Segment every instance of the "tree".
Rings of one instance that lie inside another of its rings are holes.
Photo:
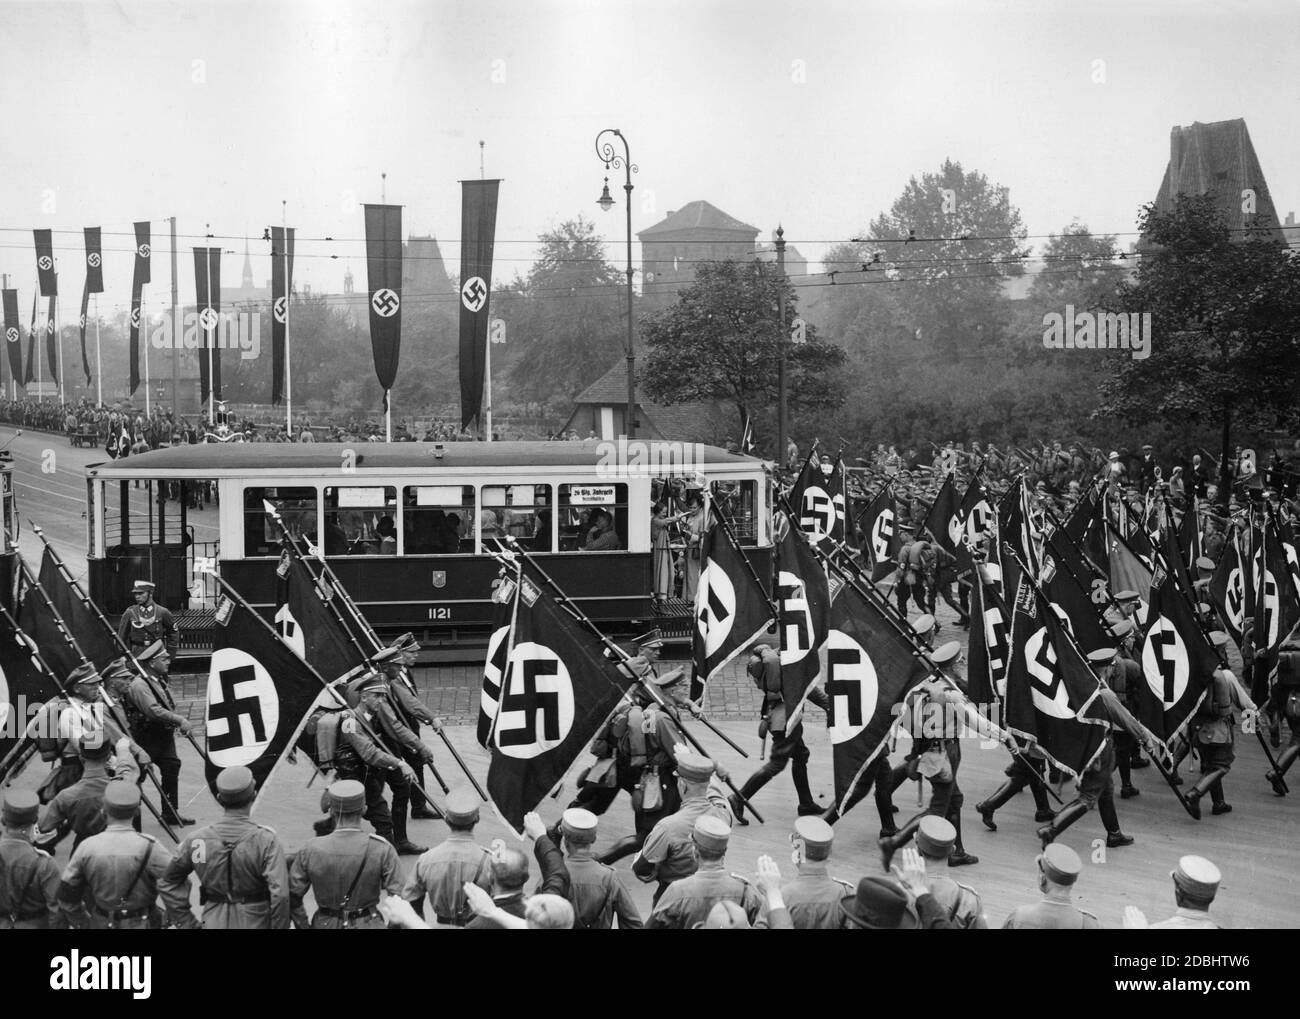
[[[1147,359],[1107,358],[1100,414],[1115,414],[1132,421],[1159,420],[1183,426],[1215,421],[1221,428],[1220,499],[1226,503],[1232,429],[1269,427],[1295,422],[1295,398],[1300,379],[1300,260],[1267,235],[1247,235],[1236,242],[1210,196],[1179,195],[1172,210],[1160,211],[1152,204],[1145,207],[1139,221],[1145,244],[1134,279],[1120,288],[1118,310],[1151,315],[1151,349]]]
[[[681,291],[676,304],[644,320],[641,332],[648,354],[638,381],[655,402],[670,404],[697,401],[722,401],[735,407],[741,430],[752,415],[774,416],[777,403],[780,343],[786,346],[788,404],[792,412],[839,406],[845,393],[836,371],[847,360],[843,348],[821,341],[813,327],[807,327],[807,343],[792,346],[777,314],[781,289],[785,290],[787,318],[794,319],[797,302],[794,287],[760,262],[720,261],[699,264],[693,284]]]
[[[604,258],[604,242],[591,222],[580,216],[538,236],[541,246],[537,259],[525,279],[516,279],[500,303],[508,324],[509,347],[519,348],[508,371],[514,399],[523,402],[569,401],[607,371],[624,349],[626,325],[625,276]]]

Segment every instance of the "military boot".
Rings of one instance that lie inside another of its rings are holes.
[[[1038,829],[1037,833],[1043,848],[1054,841],[1069,827],[1088,812],[1089,806],[1083,801],[1077,799],[1062,807],[1055,815],[1051,822]]]

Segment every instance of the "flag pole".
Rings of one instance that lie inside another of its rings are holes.
[[[284,357],[284,393],[286,409],[286,432],[289,440],[293,442],[292,406],[290,323],[291,287],[287,224],[287,200],[282,200],[282,214],[283,276],[285,287],[284,297],[285,303],[284,342],[285,346]],[[273,320],[275,310],[273,306],[272,310]]]
[[[151,414],[151,404],[149,362],[149,344],[147,334],[147,320],[145,310],[145,300],[142,286],[140,317],[141,345],[144,351],[144,376],[145,398],[145,411],[146,423]]]
[[[96,388],[97,398],[96,403],[97,407],[102,407],[103,403],[102,392],[102,368],[99,313],[98,302],[99,294],[95,293],[95,337],[96,359]]]

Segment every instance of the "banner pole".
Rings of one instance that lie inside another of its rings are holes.
[[[144,353],[145,414],[146,420],[151,416],[151,404],[148,344],[144,298],[142,289],[140,319],[140,329],[142,333],[141,343]]]
[[[95,293],[95,335],[96,357],[96,388],[97,398],[96,403],[97,407],[102,407],[103,403],[102,392],[102,365],[98,300],[99,294]]]
[[[290,440],[293,441],[290,339],[290,315],[291,293],[290,264],[288,251],[287,210],[287,200],[282,200],[282,242],[284,249],[282,253],[284,268],[283,272],[285,309],[284,334],[284,393],[286,409],[286,432]],[[272,312],[274,320],[274,306]]]

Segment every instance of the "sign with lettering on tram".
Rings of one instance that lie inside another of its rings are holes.
[[[387,506],[387,490],[383,487],[351,487],[337,489],[337,505],[340,509],[349,508],[383,508]]]
[[[575,505],[607,505],[615,503],[615,485],[572,485],[569,490],[570,496],[570,504]]]

